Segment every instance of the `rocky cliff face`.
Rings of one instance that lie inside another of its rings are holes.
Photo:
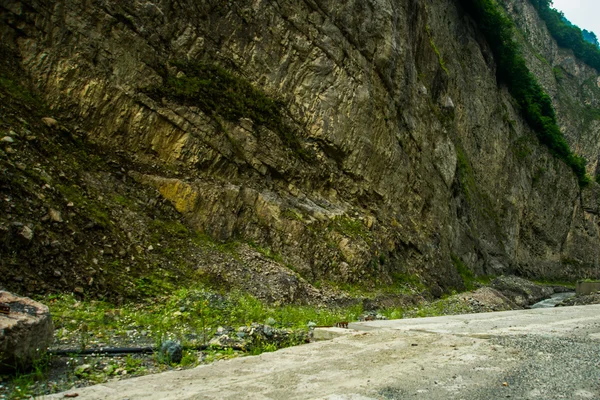
[[[52,115],[88,143],[120,156],[126,183],[147,190],[155,190],[176,209],[188,225],[220,242],[245,242],[269,256],[283,275],[309,283],[359,283],[382,286],[417,277],[436,292],[463,285],[459,272],[464,265],[477,274],[517,273],[538,278],[573,278],[598,274],[598,187],[595,183],[581,192],[570,169],[547,152],[523,120],[507,90],[496,83],[494,58],[474,23],[455,0],[378,0],[338,2],[323,0],[234,1],[154,1],[127,3],[112,0],[34,1],[7,1],[2,4],[2,39],[48,105]],[[597,72],[579,63],[568,51],[558,49],[525,0],[504,1],[524,35],[532,69],[553,96],[570,145],[592,161],[590,169],[596,168],[598,156]],[[229,276],[223,266],[221,277]]]

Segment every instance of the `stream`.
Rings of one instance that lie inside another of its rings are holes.
[[[566,292],[562,293],[557,293],[553,294],[550,298],[543,300],[531,306],[532,309],[537,308],[548,308],[555,307],[555,305],[568,298],[575,296],[575,292]]]

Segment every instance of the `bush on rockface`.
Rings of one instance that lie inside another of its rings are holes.
[[[498,80],[508,86],[509,90],[518,103],[525,119],[537,135],[541,143],[548,147],[553,154],[568,165],[577,176],[580,186],[586,186],[591,180],[586,174],[585,166],[587,162],[584,158],[573,153],[561,132],[557,122],[556,115],[550,98],[545,92],[534,76],[529,70],[518,43],[514,39],[514,26],[511,20],[505,16],[495,0],[462,0],[462,3],[469,14],[475,19],[489,44],[496,58]],[[538,0],[543,3],[548,0]]]
[[[545,23],[552,36],[560,46],[567,48],[572,50],[576,56],[590,66],[600,71],[600,49],[594,44],[586,40],[584,34],[587,31],[582,32],[580,28],[569,23],[561,12],[552,7],[552,0],[531,0],[531,3]]]

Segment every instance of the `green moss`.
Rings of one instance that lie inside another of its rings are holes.
[[[467,202],[472,203],[471,202],[476,190],[476,186],[474,174],[472,168],[468,159],[464,151],[460,146],[456,146],[457,156],[457,161],[458,175],[461,188],[466,198]]]
[[[198,107],[206,114],[218,121],[218,117],[231,122],[238,122],[243,118],[249,118],[255,125],[264,126],[277,133],[286,146],[305,159],[312,159],[299,141],[299,132],[286,122],[284,116],[284,103],[270,97],[243,78],[217,65],[211,64],[172,61],[171,65],[177,68],[180,72],[176,76],[166,72],[163,85],[150,90],[148,94],[158,99],[164,97],[172,99],[178,102]]]
[[[132,208],[134,205],[133,201],[130,199],[122,195],[114,195],[113,198],[114,201],[124,207],[128,208]]]
[[[449,75],[449,71],[446,66],[445,62],[442,56],[433,39],[430,29],[428,25],[426,25],[426,32],[429,39],[429,42],[431,47],[435,53],[438,59],[439,64],[443,71],[448,75]]]
[[[297,220],[295,221],[303,222],[303,217],[302,215],[299,211],[295,209],[290,208],[285,210],[280,214],[284,217],[290,220]]]
[[[515,140],[512,144],[511,149],[516,158],[521,161],[529,157],[533,152],[532,145],[533,147],[532,137],[528,136],[522,136]]]
[[[150,224],[150,228],[152,232],[152,240],[155,244],[161,241],[163,237],[184,239],[189,236],[189,230],[180,222],[176,220],[172,220],[166,221],[158,219],[154,219]]]
[[[458,256],[452,254],[451,256],[452,262],[455,267],[457,272],[461,277],[465,287],[468,290],[473,290],[475,287],[475,283],[477,280],[475,276],[471,270],[466,266]]]
[[[28,106],[35,107],[36,111],[41,112],[47,109],[46,105],[42,102],[28,90],[22,85],[15,80],[5,75],[0,75],[0,87],[1,91],[6,92],[10,98],[17,99]]]
[[[67,185],[57,184],[56,187],[63,196],[69,201],[73,202],[76,207],[82,207],[85,211],[85,215],[96,223],[104,228],[110,228],[110,219],[106,209],[98,203],[87,198],[84,194],[83,189],[79,186],[74,184],[72,185]]]
[[[399,288],[403,289],[408,287],[420,290],[426,290],[426,285],[422,281],[420,277],[416,274],[406,273],[401,272],[397,272],[392,275],[393,287]]]
[[[554,75],[556,80],[559,82],[561,82],[565,77],[563,70],[559,67],[554,67],[553,70]]]
[[[362,221],[345,216],[340,216],[333,219],[328,228],[340,233],[345,236],[350,238],[357,239],[361,238],[367,241],[371,241],[371,234]]]
[[[284,259],[283,259],[282,255],[274,251],[268,247],[263,247],[251,241],[249,245],[258,252],[265,257],[279,263],[284,263]]]

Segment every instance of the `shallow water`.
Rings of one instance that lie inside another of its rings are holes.
[[[553,307],[564,300],[569,298],[575,296],[575,292],[565,292],[563,293],[557,293],[553,294],[550,298],[543,300],[531,306],[531,308],[549,308]]]

